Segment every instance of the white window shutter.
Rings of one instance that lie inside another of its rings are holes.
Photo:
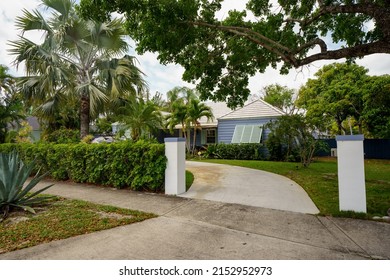
[[[243,125],[236,125],[235,128],[231,143],[240,143],[241,141],[242,134],[245,126]]]

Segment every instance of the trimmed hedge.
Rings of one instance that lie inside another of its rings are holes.
[[[81,183],[89,183],[114,186],[118,188],[129,187],[134,190],[140,190],[159,191],[163,189],[166,164],[165,150],[164,145],[151,143],[143,141],[134,143],[128,142],[122,142],[107,144],[87,144],[83,143],[79,144],[0,144],[0,152],[9,152],[15,149],[19,152],[20,157],[26,162],[30,162],[34,159],[37,159],[36,171],[49,172],[51,177],[56,180],[70,180]]]
[[[242,160],[266,160],[266,150],[263,144],[228,144],[220,143],[218,144],[213,144],[208,146],[203,154],[207,158],[231,159]]]

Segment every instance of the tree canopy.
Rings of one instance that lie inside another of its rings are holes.
[[[302,108],[307,109],[307,116],[313,119],[316,124],[323,128],[329,128],[330,124],[335,121],[337,125],[338,134],[346,133],[347,129],[343,126],[343,122],[349,117],[353,117],[359,122],[359,126],[362,127],[361,118],[363,107],[363,96],[367,90],[364,86],[368,77],[367,74],[368,70],[355,64],[339,63],[326,65],[315,74],[316,79],[309,79],[307,83],[300,89],[297,104]]]
[[[178,63],[186,69],[182,79],[191,82],[197,82],[197,87],[202,99],[210,99],[228,102],[230,106],[234,107],[243,103],[249,95],[248,78],[259,72],[264,72],[268,66],[279,67],[282,73],[287,73],[290,68],[303,66],[324,59],[356,58],[375,53],[390,53],[390,2],[386,0],[300,0],[277,1],[269,0],[248,0],[245,11],[232,10],[221,20],[218,14],[223,4],[223,0],[139,0],[135,1],[113,0],[81,0],[80,11],[84,16],[105,19],[113,12],[123,13],[126,18],[126,26],[130,35],[137,43],[137,51],[143,53],[148,51],[157,52],[161,63]]]
[[[0,64],[0,143],[4,143],[9,129],[9,125],[14,125],[18,123],[22,119],[25,117],[23,113],[23,106],[21,97],[16,91],[16,83],[15,78],[8,74],[8,67]]]
[[[362,117],[364,123],[366,128],[369,132],[371,137],[390,139],[390,75],[385,75],[379,76],[370,77],[366,85],[364,85],[370,89],[363,98],[364,106]]]
[[[287,114],[291,115],[296,113],[295,99],[296,95],[296,91],[285,86],[278,84],[272,84],[263,88],[263,94],[262,99],[268,103],[278,108]]]
[[[388,105],[390,101],[390,75],[378,76],[371,76],[367,75],[368,69],[353,63],[333,63],[335,64],[326,65],[315,74],[316,79],[309,79],[307,83],[300,89],[296,103],[301,108],[306,110],[306,115],[315,124],[323,130],[327,130],[332,133],[332,123],[337,127],[334,133],[341,134],[346,134],[353,133],[353,126],[358,126],[357,133],[363,133],[369,137],[385,138],[390,136],[390,110]]]

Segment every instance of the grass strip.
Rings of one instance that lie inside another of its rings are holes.
[[[37,214],[34,215],[26,212],[12,212],[10,218],[0,223],[0,253],[3,253],[36,245],[62,239],[129,224],[143,221],[147,219],[157,217],[155,214],[148,213],[104,205],[100,205],[88,202],[77,200],[71,200],[52,196],[50,202],[35,207]]]
[[[191,171],[186,170],[186,191],[188,191],[193,183],[194,179],[194,177],[193,173],[189,172]]]

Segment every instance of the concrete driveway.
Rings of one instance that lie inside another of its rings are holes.
[[[234,203],[251,206],[310,214],[315,214],[320,213],[318,209],[304,190],[295,182],[285,177],[273,173],[241,167],[202,162],[186,161],[186,169],[194,173],[194,180],[193,184],[188,192],[179,196],[183,197],[197,199],[204,199],[214,201],[229,203]]]

